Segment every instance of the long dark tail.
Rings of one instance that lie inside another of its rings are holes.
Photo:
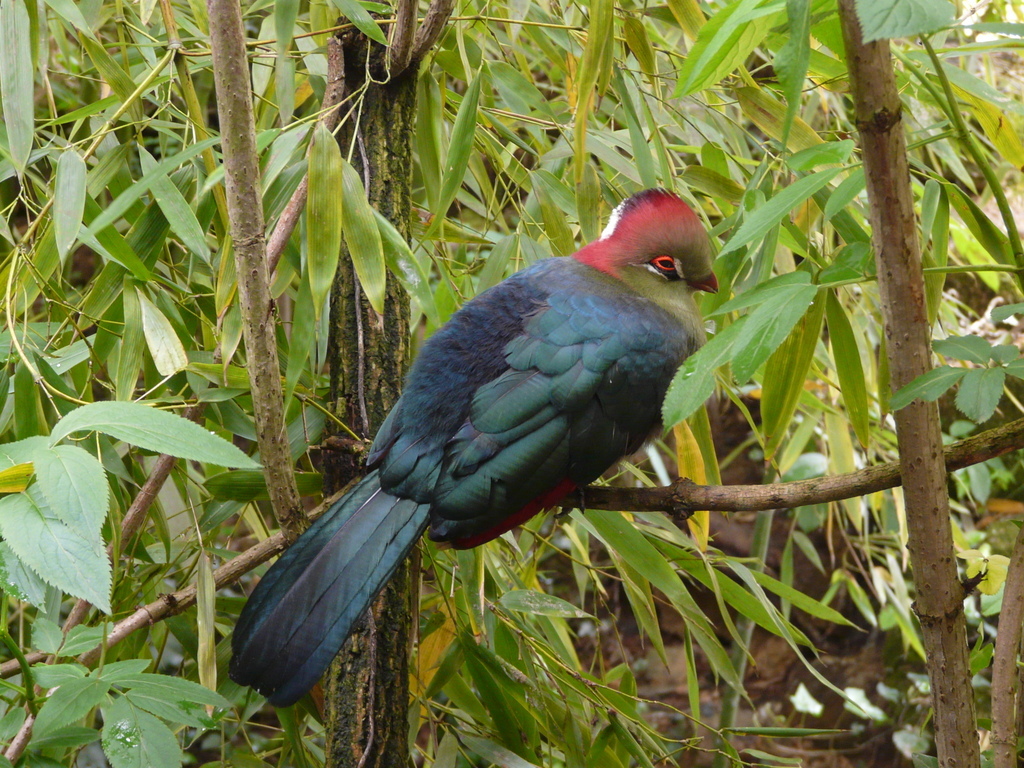
[[[251,595],[240,616],[233,634],[230,676],[238,684],[252,686],[276,706],[292,705],[318,681],[349,635],[356,622],[418,540],[428,523],[428,506],[389,495],[380,489],[377,472],[372,472],[321,517],[271,567]]]

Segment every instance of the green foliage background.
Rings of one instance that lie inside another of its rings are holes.
[[[322,759],[321,724],[311,706],[273,716],[259,697],[225,678],[230,632],[244,597],[238,584],[215,592],[213,570],[272,533],[255,441],[224,202],[205,6],[197,0],[0,0],[0,271],[4,324],[0,335],[0,575],[5,646],[0,741],[11,742],[28,717],[35,719],[23,763],[43,766],[107,759],[111,765],[317,765]],[[419,76],[414,168],[415,236],[411,249],[368,206],[348,148],[339,160],[318,142],[306,157],[326,83],[325,37],[339,15],[383,42],[389,7],[355,0],[258,0],[245,4],[266,216],[271,227],[310,166],[310,209],[330,227],[301,222],[273,275],[289,434],[303,494],[319,493],[315,447],[333,415],[324,408],[327,294],[340,236],[346,236],[368,295],[382,298],[385,270],[408,288],[418,341],[433,332],[465,301],[535,259],[566,254],[597,235],[618,200],[644,187],[669,186],[693,203],[717,242],[720,294],[702,299],[714,338],[685,367],[666,404],[667,424],[687,419],[712,481],[719,472],[702,403],[717,389],[748,421],[752,437],[721,460],[764,459],[765,481],[848,472],[895,456],[861,165],[851,137],[842,37],[833,1],[632,2],[464,1]],[[899,495],[881,494],[794,511],[779,573],[763,574],[757,562],[700,548],[663,514],[574,513],[553,527],[543,516],[503,540],[470,552],[423,551],[434,576],[423,596],[409,740],[423,765],[647,766],[710,746],[700,738],[702,679],[740,688],[750,623],[798,648],[811,642],[791,620],[794,608],[823,621],[882,628],[914,659],[922,655],[902,548],[903,510]],[[942,295],[947,274],[968,271],[987,294],[1013,295],[1016,246],[991,197],[1020,183],[1022,116],[1019,5],[994,3],[983,18],[956,22],[947,2],[928,0],[896,19],[882,2],[862,4],[865,33],[906,38],[895,43],[935,328],[949,365],[909,394],[936,398],[959,381],[950,435],[1020,409],[1003,391],[1022,370],[1017,349],[977,303]],[[687,672],[686,707],[641,697],[628,651],[616,652],[611,594],[624,597],[647,644],[667,663],[661,623],[672,612]],[[969,515],[1014,486],[1018,467],[996,460],[957,475],[957,524],[966,559],[977,565],[992,553]],[[123,538],[122,524],[161,452],[180,457],[138,534]],[[155,623],[124,624],[165,593],[195,585],[198,606]],[[660,443],[643,465],[624,467],[619,483],[667,482],[675,451]],[[978,671],[986,667],[998,592],[973,613]],[[798,551],[831,580],[818,600],[793,589]],[[824,564],[809,534],[844,530],[849,555]],[[714,596],[725,618],[714,625],[692,596],[698,586]],[[91,603],[86,622],[62,636],[60,628],[77,599]],[[893,731],[914,731],[926,713],[907,704]],[[794,736],[793,722],[767,720],[759,736]],[[202,403],[201,430],[173,415]],[[931,32],[937,59],[908,40]],[[676,727],[658,730],[647,715],[667,711]],[[730,733],[714,748],[738,760]],[[360,110],[358,91],[342,107],[349,118]],[[970,138],[958,132],[955,109],[969,122]],[[118,642],[99,654],[92,651],[111,632]]]

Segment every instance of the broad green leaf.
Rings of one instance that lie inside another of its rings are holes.
[[[848,177],[841,182],[829,195],[823,213],[826,220],[830,220],[839,212],[852,202],[864,190],[866,181],[863,169],[859,168],[853,170]]]
[[[961,378],[955,401],[958,409],[969,418],[978,423],[986,421],[993,415],[1002,396],[1006,373],[1005,368],[987,368],[971,369]]]
[[[307,265],[314,321],[319,320],[335,277],[342,243],[343,205],[347,195],[343,191],[343,163],[340,149],[333,135],[323,123],[318,123],[313,135],[309,152],[308,177],[308,199],[306,211]]]
[[[630,141],[631,155],[639,173],[642,185],[648,188],[658,186],[659,181],[655,167],[655,161],[651,149],[650,142],[643,132],[634,102],[633,95],[636,89],[627,82],[620,69],[616,69],[614,76],[615,88],[626,124]]]
[[[135,84],[132,78],[107,51],[101,43],[91,36],[86,36],[81,39],[84,48],[101,76],[122,101],[128,101],[135,89]],[[141,117],[141,111],[137,102],[131,109],[130,115]]]
[[[88,540],[98,536],[107,514],[109,503],[109,487],[103,466],[87,451],[77,446],[60,445],[39,450],[34,455],[38,488],[42,491],[50,508],[58,519]]]
[[[825,310],[833,357],[839,382],[839,388],[849,416],[851,424],[862,446],[866,447],[869,441],[870,417],[866,386],[860,350],[849,319],[834,290],[827,293]]]
[[[372,308],[379,314],[383,314],[386,283],[386,272],[382,240],[373,209],[367,199],[361,178],[353,167],[342,159],[343,167],[343,195],[342,218],[344,238],[360,284]]]
[[[947,183],[943,185],[948,195],[950,204],[957,213],[980,244],[997,263],[1009,265],[1013,264],[1008,238],[991,220],[988,216],[969,195],[965,194],[957,185]]]
[[[85,18],[73,0],[45,0],[46,5],[65,20],[73,29],[92,38],[94,35]]]
[[[383,244],[386,265],[388,269],[401,283],[405,289],[418,303],[422,311],[435,326],[439,326],[441,321],[431,283],[429,259],[421,258],[414,254],[407,241],[402,236],[391,221],[374,208],[374,213]]]
[[[111,566],[98,535],[88,539],[62,523],[48,507],[32,494],[31,488],[29,492],[0,498],[0,533],[17,557],[47,583],[67,593],[87,600],[107,614],[110,610]]]
[[[257,468],[257,464],[228,441],[179,416],[137,403],[107,401],[79,407],[57,422],[50,437],[52,446],[70,434],[80,431],[98,431],[148,450],[226,467]]]
[[[648,79],[654,78],[657,73],[656,57],[647,30],[642,21],[634,16],[630,15],[623,20],[623,31],[626,44],[637,60],[641,70]]]
[[[59,625],[43,616],[37,616],[32,625],[32,646],[37,649],[50,654],[57,654],[63,643],[64,637]],[[79,670],[79,674],[73,674],[72,678],[79,678],[84,677],[86,671],[75,665],[73,668]],[[54,686],[61,683],[66,677],[53,683]],[[71,667],[74,665],[59,665],[63,667]]]
[[[895,2],[888,0],[857,0],[855,5],[857,17],[860,23],[864,43],[869,43],[877,40],[916,36],[936,31],[954,23],[955,13],[953,5],[945,0],[902,0]]]
[[[1024,303],[1014,303],[996,307],[991,311],[990,315],[992,322],[997,323],[1005,322],[1010,317],[1019,314],[1024,314]]]
[[[939,397],[955,384],[967,373],[968,369],[948,366],[939,366],[916,378],[893,394],[890,403],[891,411],[899,410],[919,398],[926,401],[933,401]]]
[[[516,589],[504,593],[498,602],[507,609],[524,613],[569,618],[585,618],[590,615],[571,603],[555,596],[532,590]]]
[[[536,180],[537,174],[534,174],[535,181],[534,192],[540,209],[546,235],[551,246],[554,256],[567,256],[576,251],[571,231],[566,220],[566,215],[556,205],[545,184]]]
[[[209,727],[211,719],[204,711],[204,707],[215,707],[219,709],[230,709],[231,703],[215,692],[204,686],[179,677],[144,672],[118,675],[113,682],[118,686],[127,690],[125,696],[136,706],[169,721],[183,723],[192,727]]]
[[[352,22],[354,26],[371,39],[383,45],[387,43],[386,37],[369,13],[357,0],[331,0],[334,6],[347,18]]]
[[[839,612],[763,572],[755,569],[749,569],[749,573],[758,584],[789,602],[795,607],[813,616],[839,625],[851,627],[855,626]]]
[[[51,694],[40,710],[35,724],[34,735],[41,736],[81,719],[94,708],[106,700],[109,685],[101,679],[92,677],[67,680]]]
[[[981,365],[987,364],[991,359],[993,348],[985,338],[973,335],[967,336],[951,336],[944,339],[934,341],[932,346],[935,351],[947,358],[952,358]]]
[[[736,98],[744,114],[771,138],[781,142],[783,138],[787,109],[785,105],[774,97],[765,89],[749,86],[735,89]],[[793,118],[787,136],[786,148],[792,151],[802,150],[820,144],[823,140],[811,126],[798,116]]]
[[[106,634],[107,629],[104,625],[94,626],[77,625],[70,630],[65,638],[60,651],[60,656],[73,657],[97,647]]]
[[[755,211],[747,215],[743,223],[722,249],[719,257],[765,236],[771,228],[779,224],[786,215],[797,206],[801,204],[825,186],[839,173],[839,169],[830,169],[803,177],[781,190]]]
[[[6,542],[0,542],[0,586],[8,595],[41,608],[46,598],[46,583],[20,560]]]
[[[61,154],[57,164],[55,185],[53,214],[56,243],[60,259],[64,258],[76,240],[83,221],[86,192],[86,166],[84,161],[74,148],[68,148]]]
[[[201,685],[211,691],[217,691],[217,673],[215,611],[216,589],[210,556],[202,550],[197,566],[196,595],[196,630],[198,645],[198,672]]]
[[[0,0],[0,101],[3,105],[3,116],[11,159],[20,175],[25,171],[33,147],[34,111],[33,51],[30,19],[25,0]]]
[[[103,709],[102,748],[112,768],[180,768],[184,756],[173,733],[160,719],[135,706],[126,697],[117,697],[112,705]]]
[[[154,176],[151,185],[153,197],[167,221],[172,232],[179,237],[186,248],[206,263],[210,263],[210,250],[203,230],[192,208],[181,192],[169,177],[167,172]],[[142,171],[147,174],[156,167],[157,161],[143,148],[139,148]]]
[[[582,179],[576,186],[576,202],[577,218],[579,222],[584,243],[588,243],[597,239],[600,234],[600,218],[602,203],[601,197],[600,180],[593,163],[585,163],[582,174]]]
[[[579,184],[582,180],[583,168],[586,162],[587,125],[594,102],[594,91],[600,82],[606,82],[613,63],[605,56],[605,45],[614,33],[613,0],[593,0],[589,6],[589,22],[582,56],[576,71],[575,83],[575,105],[573,135],[574,167],[574,183]]]
[[[688,53],[679,74],[673,97],[678,98],[687,96],[717,83],[741,65],[774,25],[763,18],[777,12],[778,8],[775,4],[762,5],[762,0],[735,0],[714,13],[700,29],[696,41]]]
[[[151,303],[141,290],[136,289],[141,313],[143,330],[148,348],[158,372],[163,376],[170,376],[187,367],[188,358],[184,348],[171,323],[157,307]]]
[[[468,749],[484,758],[489,763],[504,768],[540,768],[537,764],[527,761],[516,754],[492,741],[469,735],[463,735],[460,740],[465,744]]]

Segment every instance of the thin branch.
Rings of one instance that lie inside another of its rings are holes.
[[[4,753],[4,757],[13,764],[20,758],[31,739],[34,723],[36,718],[35,715],[29,714],[18,732],[9,744],[7,749]]]
[[[388,53],[390,75],[394,77],[399,75],[407,69],[412,59],[414,34],[417,20],[416,16],[417,0],[398,0],[395,21],[392,29]]]
[[[260,174],[256,144],[249,72],[240,4],[235,0],[207,0],[215,85],[222,138],[228,207],[236,266],[239,304],[241,310],[259,452],[273,509],[285,534],[292,540],[303,530],[306,523],[301,507],[283,412],[283,396],[265,246]]]
[[[339,123],[341,114],[340,105],[344,99],[345,91],[344,68],[344,52],[340,39],[332,35],[327,42],[328,61],[327,86],[322,105],[323,109],[320,120],[332,133]],[[298,186],[287,203],[270,236],[267,246],[267,255],[268,269],[271,274],[275,271],[286,245],[292,234],[307,201],[309,176],[307,170]]]
[[[427,54],[439,39],[452,13],[454,6],[454,0],[432,0],[425,17],[417,33],[413,47],[412,59],[418,60]]]
[[[586,507],[622,511],[663,511],[687,517],[693,510],[727,511],[755,511],[771,509],[784,509],[857,497],[901,485],[902,477],[899,462],[890,462],[841,475],[765,485],[702,486],[684,478],[671,486],[654,488],[623,488],[604,486],[588,487],[585,492]],[[1024,418],[947,446],[943,452],[946,472],[951,472],[1024,448]]]
[[[1010,563],[1006,576],[992,671],[991,701],[992,727],[991,741],[993,748],[994,768],[1017,768],[1017,711],[1019,696],[1017,661],[1024,624],[1024,527],[1020,528],[1012,551]]]

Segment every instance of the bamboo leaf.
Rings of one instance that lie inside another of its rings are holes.
[[[154,363],[159,373],[164,376],[170,376],[188,366],[188,358],[184,348],[172,325],[158,308],[150,302],[142,292],[136,289],[141,313],[143,332]]]
[[[693,433],[685,420],[674,427],[676,443],[678,473],[680,477],[686,477],[698,484],[707,484],[707,479],[704,458]],[[706,552],[709,538],[710,514],[706,510],[696,510],[687,520],[687,525],[700,551]]]
[[[185,247],[205,262],[209,263],[210,255],[204,232],[191,206],[165,172],[153,177],[151,187],[155,200],[171,229],[181,240]],[[156,167],[157,161],[143,148],[139,149],[141,165],[144,173],[148,173]]]
[[[477,113],[481,84],[481,76],[479,72],[469,85],[464,95],[454,123],[437,207],[434,212],[435,216],[423,238],[428,239],[437,233],[463,181],[473,145],[477,121]]]
[[[869,440],[870,417],[865,377],[861,360],[860,349],[849,319],[834,290],[827,292],[826,305],[826,316],[833,357],[840,386],[839,388],[849,416],[850,422],[862,446],[867,447]]]
[[[354,26],[371,39],[383,45],[387,45],[387,40],[380,28],[364,7],[356,0],[331,0],[335,7],[347,18],[352,22]]]
[[[75,149],[69,148],[61,153],[57,165],[54,198],[54,225],[58,254],[62,260],[76,240],[83,220],[86,192],[86,164]]]
[[[307,263],[308,277],[314,319],[318,322],[335,277],[341,249],[345,198],[349,196],[344,189],[343,164],[341,153],[335,138],[323,123],[318,123],[313,135],[309,152],[308,172],[309,176],[308,197],[306,212]]]
[[[24,0],[0,0],[0,100],[3,106],[3,115],[10,157],[19,175],[25,172],[33,145],[34,115],[34,93],[32,39],[29,15]]]
[[[342,206],[342,225],[345,241],[361,286],[372,308],[379,314],[383,314],[384,306],[386,272],[382,241],[374,212],[366,196],[362,181],[354,168],[342,159],[342,192],[344,199]]]

